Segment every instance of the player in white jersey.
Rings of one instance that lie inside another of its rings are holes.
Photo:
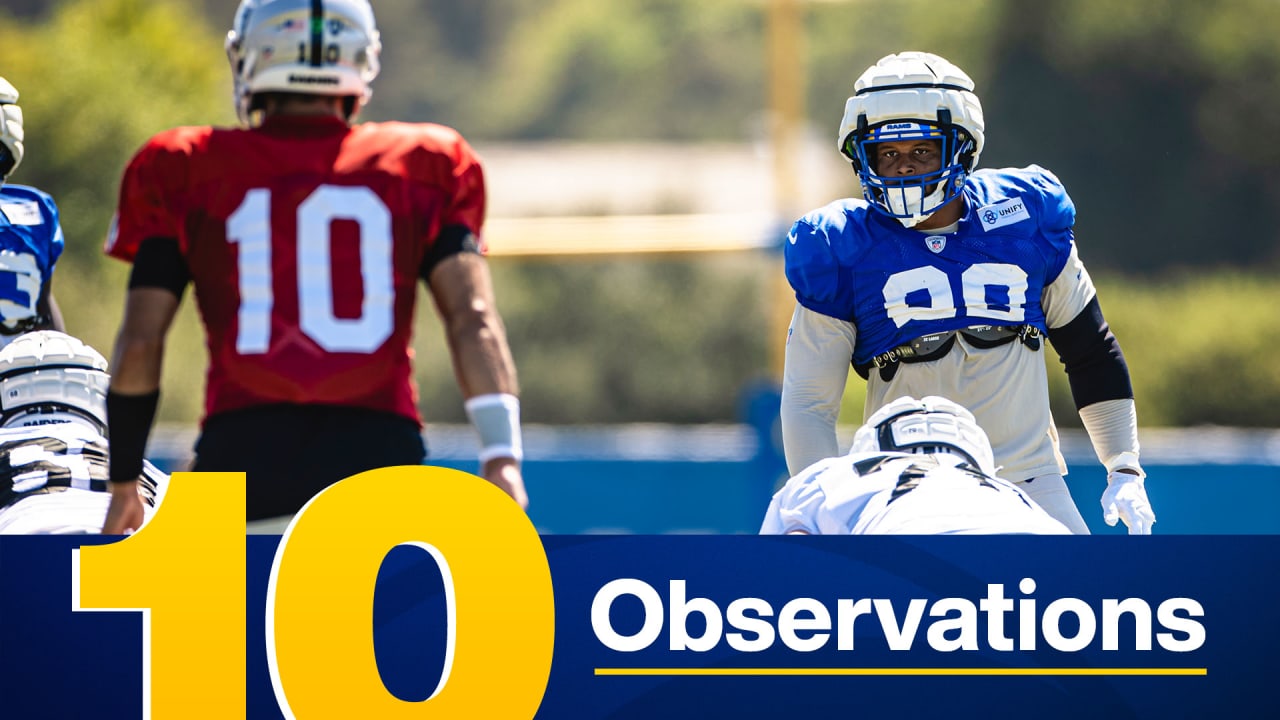
[[[905,396],[883,406],[856,434],[850,453],[820,461],[790,479],[773,497],[759,533],[763,534],[1070,534],[1070,530],[1047,513],[1016,485],[997,477],[990,442],[969,411],[947,399],[931,396],[919,400]]]
[[[106,392],[109,381],[106,359],[95,350],[73,337],[54,331],[36,331],[22,335],[0,351],[0,534],[95,534],[101,531],[111,497],[107,487]],[[144,516],[150,518],[167,482],[167,476],[147,462],[138,486],[144,502]]]
[[[839,452],[835,427],[851,365],[868,382],[864,420],[898,396],[945,395],[971,411],[988,434],[1003,477],[1014,482],[1075,533],[1089,532],[1063,478],[1066,472],[1050,410],[1043,342],[1047,337],[1064,364],[1075,403],[1097,455],[1108,471],[1108,486],[1101,499],[1106,522],[1123,520],[1131,534],[1148,534],[1155,519],[1145,490],[1131,380],[1120,347],[1103,317],[1094,286],[1077,253],[1073,231],[1076,209],[1059,180],[1043,167],[974,170],[984,143],[984,120],[972,80],[958,67],[932,53],[908,52],[886,56],[862,74],[846,104],[838,145],[858,174],[864,197],[839,200],[809,213],[793,224],[785,249],[786,273],[797,300],[787,342],[781,410],[784,451],[791,474]]]

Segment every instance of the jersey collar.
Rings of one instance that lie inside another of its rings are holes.
[[[349,132],[350,126],[343,120],[334,116],[324,115],[272,115],[265,118],[256,129],[267,134],[308,138],[321,137]]]

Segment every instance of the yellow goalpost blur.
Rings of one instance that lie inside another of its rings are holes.
[[[581,257],[627,255],[675,255],[693,253],[766,251],[780,248],[783,231],[776,216],[764,213],[721,213],[717,214],[654,215],[616,215],[488,219],[485,225],[485,240],[491,257],[516,258]],[[770,302],[768,341],[771,375],[781,381],[786,337],[793,308],[792,293],[783,273],[779,254],[778,267],[766,289]]]

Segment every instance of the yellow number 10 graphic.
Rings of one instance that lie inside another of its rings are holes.
[[[285,717],[300,720],[354,717],[403,718],[533,717],[545,692],[554,645],[554,602],[550,570],[540,538],[525,513],[496,487],[473,475],[442,467],[389,467],[356,475],[322,491],[297,515],[281,539],[273,563],[265,608],[267,657],[277,701]],[[243,473],[175,473],[160,510],[140,532],[120,542],[76,549],[72,567],[75,609],[143,612],[143,708],[148,719],[243,718],[246,712],[246,553]],[[434,695],[422,702],[401,701],[387,691],[378,672],[373,641],[373,600],[377,573],[386,555],[399,544],[420,547],[433,555],[444,579],[449,623],[445,667]]]

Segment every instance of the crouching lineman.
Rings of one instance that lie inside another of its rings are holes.
[[[788,481],[772,498],[760,534],[1070,534],[1070,529],[1052,517],[1014,484],[997,478],[991,443],[968,410],[944,397],[929,396],[919,400],[904,396],[880,408],[856,433],[849,454],[816,462]]]
[[[0,351],[0,534],[95,534],[101,531],[111,496],[107,484],[106,393],[109,382],[108,363],[99,352],[75,338],[57,331],[35,331],[18,337]],[[168,477],[146,462],[138,487],[144,506],[144,518],[151,517]]]

